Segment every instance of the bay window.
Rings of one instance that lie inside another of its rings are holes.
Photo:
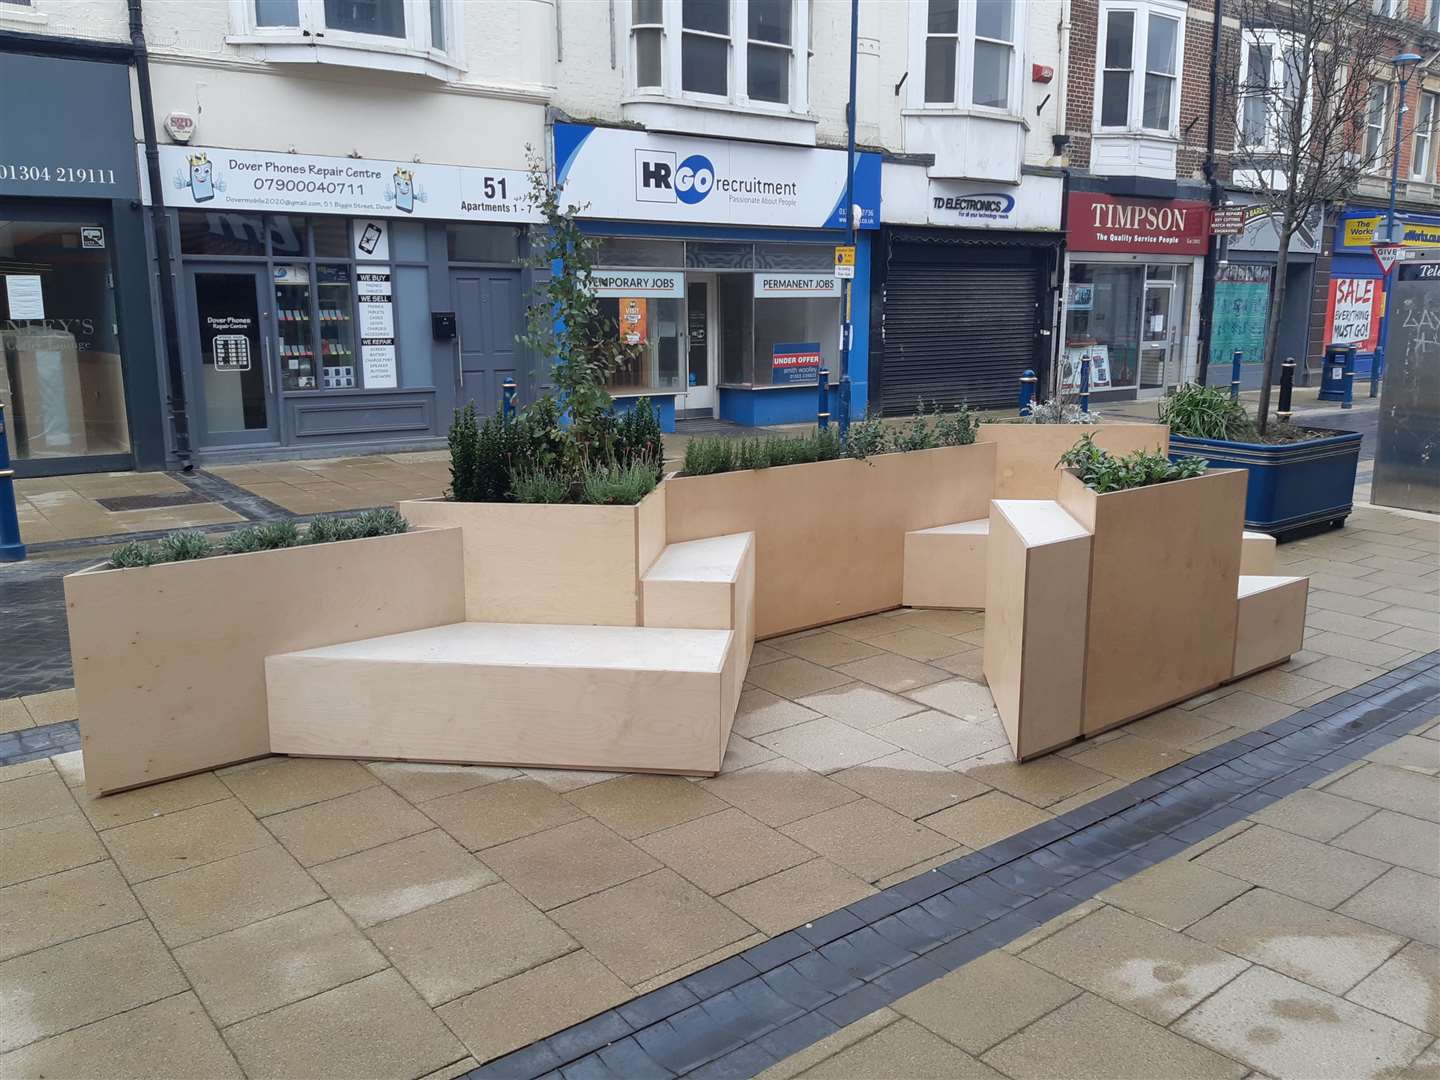
[[[1017,12],[1015,0],[917,0],[923,3],[924,55],[923,102],[926,107],[990,108],[1013,112],[1018,110]]]
[[[302,59],[284,53],[284,45],[304,45],[312,51],[327,46],[428,56],[460,51],[453,47],[458,36],[458,3],[454,0],[239,0],[245,16],[239,28],[242,38],[279,47],[274,53],[266,52],[266,60]]]
[[[1440,111],[1440,94],[1429,92],[1420,92],[1413,139],[1411,173],[1412,180],[1434,182],[1435,164],[1433,153],[1433,142],[1437,115]]]
[[[801,113],[807,109],[805,80],[806,44],[808,37],[809,0],[629,0],[629,82],[632,92],[721,104],[779,106]]]
[[[1176,134],[1184,34],[1183,4],[1105,4],[1102,0],[1096,110],[1098,130],[1140,131],[1172,135]]]

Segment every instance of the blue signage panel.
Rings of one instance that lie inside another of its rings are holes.
[[[816,384],[821,363],[821,346],[819,342],[788,343],[778,342],[772,346],[772,381],[774,385]]]

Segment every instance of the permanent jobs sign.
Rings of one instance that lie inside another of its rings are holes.
[[[1188,256],[1204,256],[1209,242],[1209,205],[1202,201],[1152,199],[1116,196],[1089,192],[1071,192],[1067,205],[1067,245],[1071,251],[1094,252],[1126,252]]]
[[[335,214],[355,216],[530,223],[541,219],[528,200],[530,177],[525,171],[201,147],[164,145],[159,148],[164,204],[183,209]]]
[[[663,135],[630,129],[605,128],[558,122],[554,127],[557,180],[564,186],[564,202],[583,206],[585,217],[621,220],[826,228],[846,228],[846,155],[843,151]],[[852,201],[860,208],[859,228],[879,228],[881,164],[878,153],[857,153]]]

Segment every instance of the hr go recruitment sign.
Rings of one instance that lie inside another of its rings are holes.
[[[847,227],[846,153],[833,150],[661,135],[632,129],[602,128],[581,124],[554,124],[556,175],[564,190],[564,201],[582,206],[586,217],[625,220],[832,228]],[[879,228],[881,165],[879,154],[857,153],[852,203],[860,207],[859,228]]]

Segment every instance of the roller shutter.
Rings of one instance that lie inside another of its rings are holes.
[[[999,408],[1015,405],[1020,374],[1034,366],[1039,301],[1039,274],[1034,266],[904,264],[892,263],[885,288],[883,341],[884,361],[881,408],[886,416],[912,413],[918,398],[944,406],[967,404],[975,408]]]

